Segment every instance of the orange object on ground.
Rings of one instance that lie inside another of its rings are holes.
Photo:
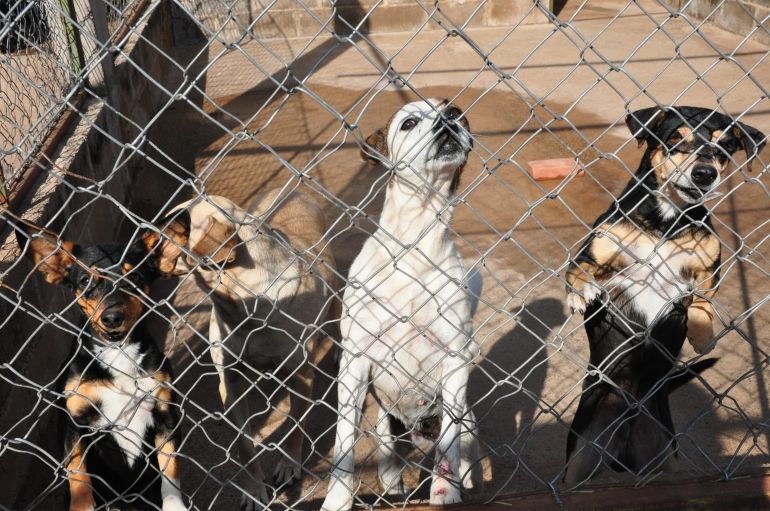
[[[572,173],[577,167],[578,171],[575,177],[584,175],[584,170],[582,164],[578,159],[572,158],[560,158],[558,159],[536,160],[527,162],[527,171],[532,178],[536,180],[540,180],[563,179]]]

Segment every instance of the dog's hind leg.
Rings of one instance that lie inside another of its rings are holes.
[[[82,441],[73,435],[68,441],[66,447],[68,455],[65,465],[66,467],[70,493],[70,511],[92,511],[96,508],[92,488],[91,478],[87,470]]]
[[[294,479],[299,480],[301,476],[302,449],[306,433],[305,427],[308,409],[311,403],[315,368],[309,363],[305,362],[299,367],[291,378],[289,421],[290,420],[292,429],[287,438],[285,450],[277,465],[273,479],[276,486],[289,485]]]
[[[94,404],[99,401],[99,385],[91,381],[82,381],[80,376],[68,378],[64,386],[64,394],[69,396],[65,400],[66,408],[66,416],[64,428],[65,432],[64,444],[66,476],[69,484],[70,496],[70,511],[92,511],[96,506],[91,478],[86,462],[86,445],[80,436],[74,423],[81,419],[93,409]]]
[[[602,455],[597,446],[592,445],[589,441],[570,430],[568,442],[573,444],[574,446],[569,453],[567,461],[567,466],[564,477],[564,481],[569,487],[585,482],[592,477],[595,473],[599,471],[602,459]]]
[[[601,469],[603,454],[610,447],[601,445],[602,437],[611,439],[614,421],[621,413],[616,413],[609,397],[613,392],[601,387],[588,387],[582,395],[574,418],[570,427],[567,444],[567,465],[564,477],[564,481],[567,485],[572,486],[585,482]],[[619,400],[620,396],[614,396]],[[625,407],[621,402],[620,406]]]
[[[384,494],[389,495],[405,495],[409,493],[408,489],[404,485],[402,476],[404,467],[404,458],[397,452],[396,445],[396,438],[392,431],[391,418],[386,410],[380,405],[376,425],[378,458],[377,456],[378,474]]]
[[[463,486],[467,490],[481,490],[483,487],[483,469],[480,462],[480,452],[478,438],[478,433],[475,416],[472,410],[466,407],[466,411],[463,420],[460,441],[460,474]]]
[[[670,472],[676,471],[678,467],[677,452],[677,444],[674,433],[674,426],[671,414],[668,396],[668,389],[664,388],[660,390],[645,403],[642,413],[634,423],[632,437],[637,440],[629,444],[629,449],[633,450],[633,458],[640,473],[647,473],[659,471]]]
[[[312,402],[312,393],[316,372],[321,362],[334,345],[334,341],[325,335],[321,335],[307,342],[310,349],[309,361],[304,361],[291,378],[290,401],[290,418],[292,425],[292,430],[288,437],[286,445],[286,451],[278,463],[274,475],[274,481],[277,486],[285,485],[301,478],[302,454],[306,431],[307,410]]]
[[[248,494],[244,493],[241,497],[241,511],[256,511],[263,508],[269,501],[263,472],[254,445],[254,434],[251,427],[248,423],[251,416],[248,403],[250,386],[245,375],[235,368],[230,368],[225,372],[226,400],[224,404],[225,414],[232,414],[234,425],[239,428],[237,441],[236,460],[246,473],[245,489]]]
[[[187,509],[183,502],[182,495],[180,489],[178,468],[176,460],[176,441],[163,434],[156,435],[155,442],[157,450],[158,463],[162,476],[161,488],[162,502],[162,511],[183,511]]]

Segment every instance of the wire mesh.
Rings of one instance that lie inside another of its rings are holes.
[[[768,464],[767,310],[768,162],[768,6],[761,2],[625,0],[546,2],[264,1],[59,1],[2,3],[0,90],[5,240],[2,252],[2,364],[0,368],[0,468],[16,467],[0,503],[10,509],[96,508],[101,509],[335,509],[494,500],[535,491],[550,494],[556,503],[575,489],[690,481],[705,476],[733,480]],[[58,118],[69,110],[100,142],[87,142],[71,165],[40,151]],[[11,212],[5,207],[34,165],[54,184]],[[682,332],[693,304],[707,311],[714,330],[703,335],[711,354]],[[445,135],[468,153],[466,164],[437,166],[426,157]],[[572,162],[558,179],[536,180],[529,163],[554,157]],[[618,345],[606,350],[596,321],[604,314],[617,324]],[[720,168],[719,178],[697,188],[694,161]],[[398,111],[411,101],[414,127]],[[720,29],[727,18],[744,20],[729,32]],[[697,115],[665,107],[702,106]],[[460,109],[455,112],[429,98],[445,98]],[[686,238],[691,259],[681,262]]]
[[[57,101],[72,86],[66,41],[63,29],[58,23],[58,5],[49,9],[46,4],[31,2],[9,2],[3,2],[2,11],[3,18],[1,38],[2,62],[0,88],[3,95],[2,133],[3,137],[3,180],[8,187],[17,177],[22,167],[29,162],[30,155],[36,150],[59,112]]]

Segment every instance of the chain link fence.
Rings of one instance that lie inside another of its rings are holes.
[[[125,36],[129,25],[134,22],[134,8],[141,8],[140,2],[119,1],[107,3],[69,0],[60,2],[15,1],[7,0],[1,5],[2,27],[0,34],[0,93],[2,97],[2,179],[0,192],[6,201],[18,186],[24,169],[38,166],[40,157],[50,152],[44,145],[65,112],[78,110],[82,105],[83,96],[103,93],[104,72],[99,68],[107,51],[105,44],[110,38],[116,43]]]
[[[254,0],[12,1],[2,3],[0,71],[4,239],[1,257],[0,468],[7,476],[0,492],[1,509],[229,509],[331,509],[503,501],[535,492],[560,505],[582,489],[624,488],[610,507],[633,504],[632,488],[763,475],[770,460],[767,366],[768,176],[770,3],[725,0],[536,2]],[[714,329],[696,336],[692,308],[706,313]],[[542,160],[565,167],[556,179],[537,175]],[[467,151],[467,163],[431,164]]]

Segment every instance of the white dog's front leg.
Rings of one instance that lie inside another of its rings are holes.
[[[321,508],[325,511],[345,511],[351,509],[353,501],[353,491],[355,456],[354,452],[356,436],[359,425],[363,403],[367,393],[370,363],[366,357],[351,357],[347,351],[342,357],[338,379],[338,421],[336,431],[333,467],[331,472],[327,495]]]
[[[396,440],[391,429],[391,419],[387,411],[381,406],[378,413],[378,417],[376,427],[378,456],[377,461],[379,478],[385,495],[404,495],[408,493],[407,489],[404,485],[402,475],[404,466],[403,459],[399,456],[396,446]]]
[[[481,490],[483,486],[483,472],[480,462],[480,453],[475,415],[471,409],[466,405],[466,409],[464,413],[464,418],[460,434],[460,475],[462,479],[462,485],[467,490]]]
[[[430,505],[435,506],[446,505],[459,502],[461,498],[460,485],[460,435],[462,431],[460,422],[464,419],[463,415],[466,408],[466,393],[469,371],[467,362],[461,356],[457,355],[453,357],[447,356],[444,362],[442,392],[444,407],[441,432],[436,448],[435,463],[430,494]]]

